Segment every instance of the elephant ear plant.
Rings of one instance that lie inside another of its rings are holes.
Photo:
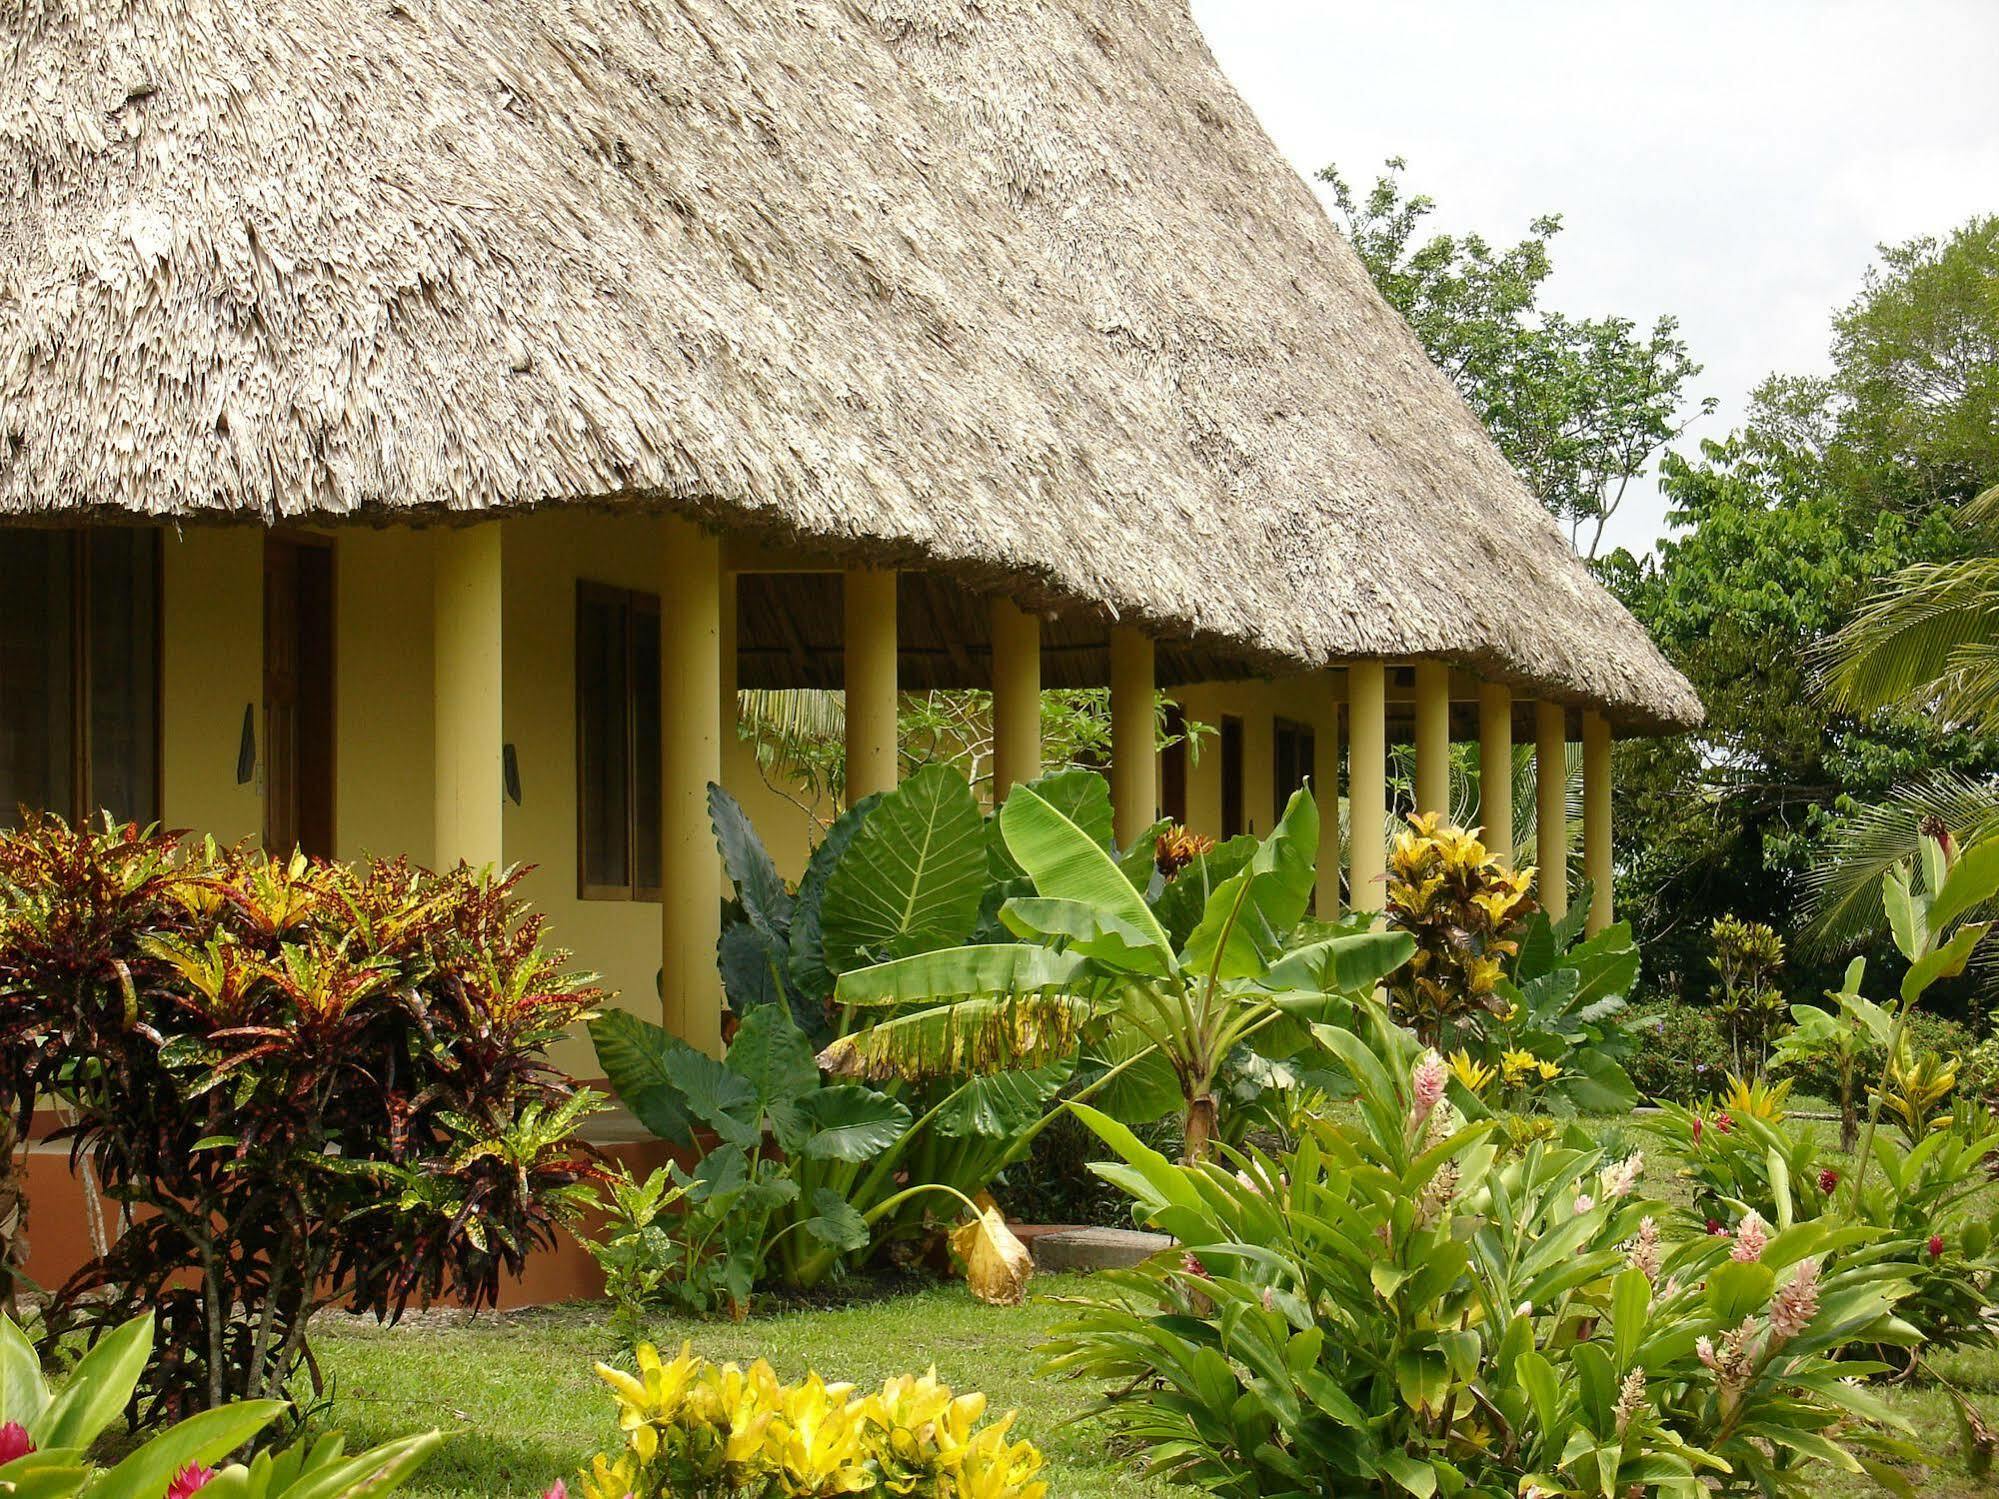
[[[834,992],[837,1005],[872,1011],[883,1018],[829,1045],[820,1060],[835,1071],[854,1076],[920,1078],[970,1060],[1025,1065],[1066,1053],[1081,1033],[1095,1028],[1123,1065],[1154,1059],[1171,1074],[1188,1159],[1204,1158],[1216,1134],[1217,1080],[1232,1056],[1253,1043],[1280,1053],[1301,1043],[1305,1023],[1350,1014],[1352,996],[1366,992],[1410,957],[1414,943],[1404,934],[1358,933],[1286,947],[1305,916],[1313,886],[1319,815],[1308,791],[1294,794],[1276,828],[1235,872],[1208,887],[1184,939],[1177,940],[1147,897],[1153,868],[1121,860],[1031,785],[1011,791],[997,819],[1006,855],[1021,871],[1025,887],[999,904],[998,924],[1017,941],[979,943],[903,957],[842,973]]]

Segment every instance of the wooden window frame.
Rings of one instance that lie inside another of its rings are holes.
[[[576,585],[572,663],[574,682],[577,896],[578,900],[657,904],[664,899],[665,849],[661,846],[661,885],[647,886],[637,883],[639,848],[637,780],[639,775],[637,683],[633,671],[638,620],[650,617],[656,632],[660,627],[663,605],[659,593],[579,579]],[[625,702],[626,784],[624,790],[626,833],[626,883],[599,884],[588,879],[590,847],[585,789],[588,715],[583,701],[585,690],[583,612],[592,605],[619,609],[625,625]],[[663,703],[660,714],[662,740],[665,730]]]

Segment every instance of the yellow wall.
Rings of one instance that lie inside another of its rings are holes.
[[[1248,831],[1267,836],[1275,822],[1277,811],[1274,783],[1274,722],[1278,716],[1314,726],[1315,773],[1322,789],[1334,778],[1337,769],[1339,704],[1324,675],[1192,684],[1170,690],[1189,718],[1216,731],[1202,739],[1198,761],[1188,768],[1188,826],[1195,831],[1218,835],[1221,825],[1221,750],[1219,729],[1224,714],[1243,720],[1244,768],[1244,814]]]
[[[343,859],[404,854],[423,864],[434,858],[432,652],[433,621],[430,535],[401,527],[382,530],[351,528],[335,536],[336,624],[336,852]]]
[[[245,709],[251,709],[262,755],[263,532],[255,528],[194,527],[164,531],[162,545],[162,815],[166,825],[208,833],[225,843],[262,836],[262,765],[249,783],[238,785],[235,774]]]

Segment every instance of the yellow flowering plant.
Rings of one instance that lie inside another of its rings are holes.
[[[874,1492],[903,1499],[1043,1499],[1048,1485],[1037,1476],[1044,1462],[1036,1446],[1011,1435],[1014,1413],[988,1421],[985,1395],[955,1392],[930,1372],[890,1378],[878,1390],[864,1393],[847,1383],[827,1383],[816,1373],[786,1384],[766,1362],[716,1364],[694,1354],[689,1344],[670,1360],[642,1343],[633,1373],[598,1364],[597,1371],[615,1395],[624,1447],[615,1454],[598,1454],[580,1476],[582,1499],[814,1499]]]
[[[1388,923],[1415,939],[1416,955],[1386,986],[1394,1014],[1426,1043],[1452,1056],[1454,1073],[1468,1095],[1493,1108],[1622,1113],[1637,1103],[1636,1093],[1621,1063],[1634,1045],[1622,1015],[1639,972],[1639,956],[1626,923],[1585,938],[1581,932],[1589,904],[1578,900],[1567,915],[1555,920],[1537,906],[1531,893],[1535,871],[1506,869],[1472,831],[1455,828],[1433,814],[1411,816],[1391,855],[1387,899]]]

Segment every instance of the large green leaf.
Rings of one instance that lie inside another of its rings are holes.
[[[835,1000],[842,1005],[914,1004],[975,997],[1023,994],[1064,987],[1075,980],[1085,966],[1081,956],[1018,942],[947,948],[841,974],[835,989]]]
[[[1060,943],[1064,951],[1086,957],[1120,971],[1162,977],[1167,973],[1167,959],[1148,934],[1133,927],[1101,908],[1075,900],[1036,896],[1010,899],[999,913],[1003,926],[1015,935],[1033,941]]]
[[[49,1402],[49,1394],[34,1347],[10,1317],[0,1312],[0,1424],[16,1423],[34,1433],[43,1446],[50,1445],[40,1434],[39,1418]]]
[[[1092,1039],[1082,1053],[1078,1079],[1090,1102],[1111,1116],[1135,1124],[1151,1123],[1179,1111],[1185,1102],[1180,1083],[1169,1059],[1150,1041],[1129,1024],[1113,1020],[1102,1037]],[[1105,1081],[1101,1081],[1113,1067],[1123,1067]]]
[[[874,793],[855,803],[835,820],[809,858],[794,901],[790,937],[789,969],[791,981],[800,994],[814,1000],[825,1000],[832,992],[834,977],[825,960],[821,919],[825,889],[833,870],[882,799],[882,793]]]
[[[707,1119],[706,1108],[717,1107],[736,1120],[751,1121],[758,1113],[768,1120],[779,1147],[786,1151],[800,1149],[812,1128],[802,1110],[821,1085],[810,1041],[792,1020],[786,1007],[768,1006],[745,1018],[730,1047],[725,1071],[743,1093],[736,1093],[719,1083],[712,1060],[692,1052],[669,1060],[669,1071],[684,1088],[691,1109]],[[760,1132],[753,1124],[736,1143],[754,1146]],[[730,1138],[723,1123],[710,1119],[719,1132]],[[714,1095],[696,1089],[716,1088]]]
[[[1342,994],[1369,992],[1408,961],[1415,951],[1414,939],[1406,932],[1368,931],[1329,939],[1289,951],[1272,964],[1262,978],[1262,986],[1274,990],[1296,990]]]
[[[967,1077],[937,1108],[932,1124],[939,1134],[951,1137],[974,1136],[997,1139],[1014,1139],[1038,1122],[1046,1111],[1048,1103],[1075,1074],[1075,1062],[1067,1059],[1044,1067],[1004,1071]]]
[[[788,962],[788,947],[752,921],[736,921],[725,927],[718,945],[718,966],[727,1003],[739,1016],[788,998],[782,977]]]
[[[1101,845],[1029,787],[1019,786],[1010,793],[1000,813],[1002,831],[1013,857],[1033,880],[1041,897],[1076,901],[1099,910],[1106,919],[1138,934],[1143,944],[1158,953],[1163,964],[1170,968],[1173,956],[1166,934],[1143,899]]]
[[[80,1360],[61,1391],[43,1413],[39,1425],[30,1428],[39,1446],[87,1450],[102,1432],[123,1413],[152,1353],[155,1321],[149,1313],[126,1322],[100,1337]]]
[[[1963,972],[1973,951],[1989,930],[1991,923],[1968,923],[1960,926],[1947,943],[1917,957],[1904,976],[1900,991],[1905,1002],[1913,1002],[1933,983],[1940,979],[1955,977]]]
[[[722,1061],[709,1057],[674,1037],[665,1051],[661,1064],[688,1115],[713,1130],[724,1141],[747,1149],[759,1144],[762,1132],[756,1093],[749,1083]],[[771,1006],[752,1013],[759,1016],[779,1014],[778,1007]]]
[[[822,1187],[814,1190],[811,1199],[811,1214],[801,1220],[802,1231],[839,1252],[857,1251],[867,1246],[871,1237],[867,1220],[847,1201],[828,1188]]]
[[[158,1434],[100,1477],[89,1489],[90,1499],[160,1499],[175,1475],[188,1465],[209,1466],[221,1461],[289,1408],[283,1401],[263,1400],[238,1402],[199,1413]]]
[[[1963,850],[1950,869],[1941,886],[1935,893],[1929,915],[1932,932],[1941,932],[1965,913],[1999,895],[1999,837],[1990,837]]]
[[[1026,784],[1029,789],[1079,827],[1090,838],[1109,851],[1113,845],[1114,816],[1107,779],[1097,771],[1080,768],[1066,768],[1045,774]],[[1026,874],[1008,849],[996,815],[989,824],[994,873],[1001,877]]]
[[[855,1162],[868,1161],[899,1139],[908,1129],[913,1116],[903,1102],[858,1084],[839,1084],[820,1088],[800,1099],[797,1112],[804,1126],[798,1148],[807,1157]]]
[[[394,1440],[307,1473],[297,1484],[273,1491],[270,1499],[362,1499],[396,1490],[428,1460],[444,1440],[439,1432],[433,1431]],[[213,1483],[199,1491],[206,1496]]]
[[[1182,964],[1197,975],[1213,972],[1222,979],[1259,977],[1280,952],[1282,940],[1303,917],[1313,893],[1319,829],[1318,809],[1309,791],[1302,788],[1292,795],[1278,824],[1245,867],[1215,890],[1182,951]]]
[[[846,1077],[925,1079],[1011,1068],[1045,1066],[1070,1056],[1096,1011],[1091,1002],[1080,997],[1046,994],[977,996],[898,1016],[833,1041],[819,1054],[819,1063],[830,1072]]]
[[[983,818],[968,781],[950,766],[926,766],[885,796],[859,829],[828,877],[820,917],[826,966],[834,973],[961,942],[972,930],[987,881]],[[1007,805],[1028,794],[1018,787]]]
[[[707,789],[710,820],[725,867],[750,922],[773,940],[787,937],[794,902],[763,843],[740,804],[722,787],[711,782]]]
[[[625,1010],[606,1010],[588,1024],[602,1072],[621,1101],[654,1135],[673,1144],[692,1144],[691,1122],[679,1089],[667,1072],[665,1061],[669,1051],[684,1044],[663,1029]]]
[[[1586,1009],[1627,996],[1638,979],[1641,965],[1640,952],[1633,941],[1629,922],[1617,922],[1571,949],[1559,966],[1575,969],[1579,976],[1574,1004],[1577,1009]]]

